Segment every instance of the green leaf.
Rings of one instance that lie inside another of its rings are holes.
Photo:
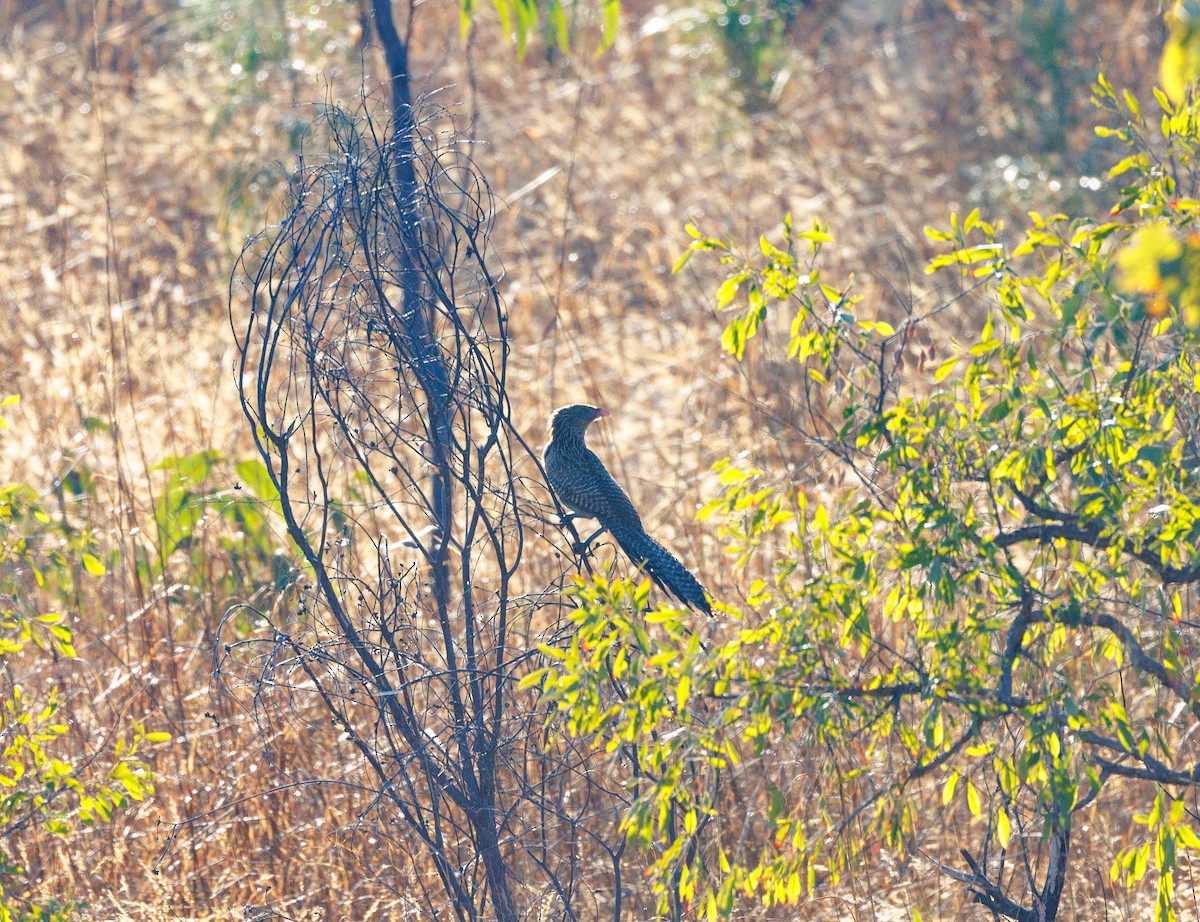
[[[253,496],[259,500],[273,504],[279,500],[279,492],[265,463],[259,458],[241,460],[234,463],[234,469],[240,479],[241,485]]]
[[[1184,848],[1191,849],[1200,849],[1200,839],[1192,828],[1186,825],[1179,825],[1175,827],[1175,833],[1179,842]]]
[[[567,19],[562,4],[554,0],[548,5],[547,16],[548,22],[556,40],[559,50],[565,54],[569,49],[569,37]]]
[[[460,7],[460,40],[465,43],[468,38],[474,11],[474,0],[462,0]]]
[[[603,0],[603,48],[606,49],[612,46],[618,31],[619,23],[620,5],[619,0]]]
[[[1145,156],[1142,154],[1136,154],[1125,158],[1109,170],[1108,175],[1110,179],[1119,176],[1132,169],[1145,163]]]

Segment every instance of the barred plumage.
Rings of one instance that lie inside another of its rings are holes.
[[[543,459],[549,483],[564,506],[580,516],[596,519],[631,559],[657,583],[687,605],[708,614],[712,614],[707,592],[683,564],[647,534],[635,507],[595,454],[585,446],[586,429],[595,419],[609,415],[606,410],[586,405],[573,405],[556,410],[550,420],[551,440],[544,453]]]

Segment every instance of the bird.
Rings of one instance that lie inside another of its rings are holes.
[[[563,505],[576,515],[597,520],[601,528],[596,532],[607,530],[623,550],[656,583],[688,606],[708,615],[712,614],[710,597],[698,580],[679,560],[647,534],[635,506],[598,457],[586,445],[586,429],[597,419],[610,416],[608,411],[594,406],[578,404],[560,408],[552,414],[549,424],[551,438],[543,453],[543,463],[549,484]]]

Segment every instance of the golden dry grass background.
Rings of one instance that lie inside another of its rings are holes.
[[[1080,208],[1108,201],[1080,177],[1102,177],[1112,157],[1091,134],[1087,84],[1101,65],[1114,83],[1148,96],[1162,35],[1154,2],[1064,2],[1068,22],[1049,64],[1039,58],[1037,18],[1056,4],[939,0],[818,0],[801,6],[768,110],[746,114],[704,6],[626,4],[616,48],[594,58],[588,9],[569,60],[536,44],[519,64],[487,9],[463,48],[453,2],[418,5],[412,47],[417,86],[455,112],[501,205],[493,244],[511,317],[515,414],[534,443],[551,408],[583,398],[614,411],[598,446],[656,531],[696,566],[716,596],[738,600],[740,579],[693,510],[712,493],[711,463],[744,450],[833,492],[837,473],[809,469],[809,452],[784,426],[794,395],[794,373],[766,348],[738,368],[718,347],[723,322],[712,307],[721,267],[700,258],[678,277],[669,268],[687,243],[686,222],[752,247],[790,211],[797,224],[828,221],[837,240],[822,270],[832,279],[855,273],[866,316],[896,317],[908,299],[931,304],[941,294],[920,271],[931,250],[920,229],[976,207],[1019,224],[1022,209]],[[156,463],[211,448],[233,458],[251,453],[232,380],[234,349],[226,311],[229,273],[244,238],[278,218],[282,178],[295,159],[297,134],[327,99],[349,101],[382,73],[374,50],[363,51],[360,8],[331,0],[0,2],[0,393],[22,396],[0,444],[0,474],[51,495],[55,478],[84,467],[95,479],[95,496],[64,511],[110,550],[146,540],[164,477]],[[230,570],[214,541],[207,575],[168,560],[157,584],[117,567],[90,586],[74,613],[81,658],[35,677],[60,684],[78,716],[73,743],[85,753],[93,732],[133,713],[176,736],[152,755],[160,780],[156,799],[67,841],[32,834],[17,847],[44,893],[90,899],[92,918],[410,918],[386,866],[410,850],[400,833],[355,820],[362,803],[354,793],[306,787],[238,801],[349,759],[335,738],[295,723],[261,728],[243,701],[212,682],[212,646]],[[929,918],[986,918],[926,866],[891,867],[882,859],[871,877],[806,904],[803,918],[904,919],[915,905]],[[1079,835],[1081,881],[1071,893],[1070,918],[1137,918],[1134,901],[1104,885],[1116,827]],[[942,320],[947,340],[972,325],[970,300]],[[199,818],[170,839],[173,823]]]

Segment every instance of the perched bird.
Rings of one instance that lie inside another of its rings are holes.
[[[603,530],[608,530],[621,548],[659,585],[687,605],[711,615],[711,607],[707,593],[694,576],[668,551],[648,536],[633,504],[596,455],[585,444],[586,428],[596,419],[610,415],[606,410],[588,405],[573,405],[558,409],[550,419],[551,439],[543,454],[543,462],[550,485],[564,506],[579,516],[596,519]]]

